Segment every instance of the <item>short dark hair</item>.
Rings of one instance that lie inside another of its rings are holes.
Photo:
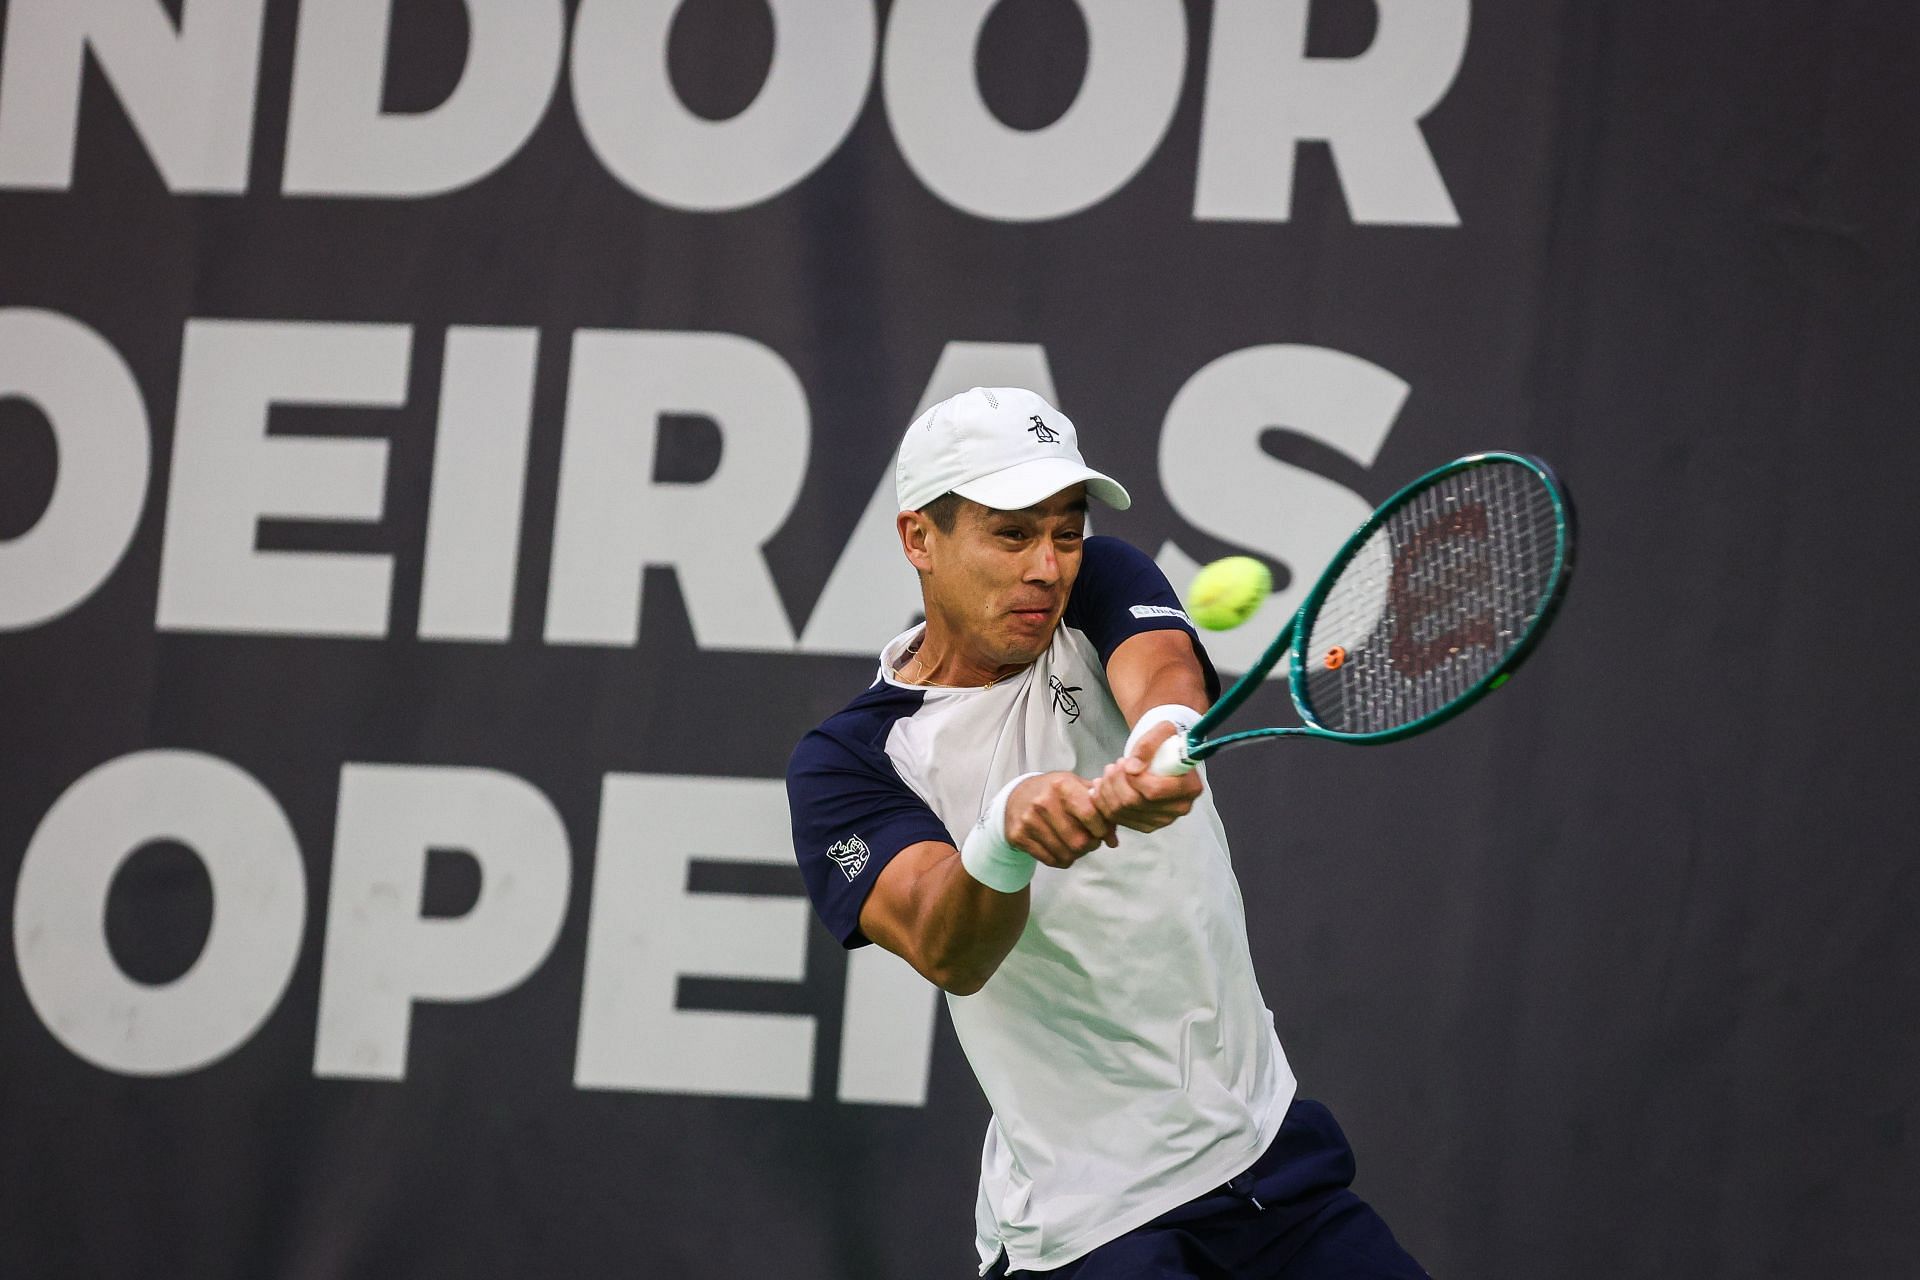
[[[962,504],[965,500],[956,492],[949,491],[919,509],[920,513],[930,518],[942,534],[951,534],[955,527]]]

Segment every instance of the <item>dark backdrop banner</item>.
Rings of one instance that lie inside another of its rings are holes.
[[[1153,553],[1175,580],[1232,550],[1267,558],[1282,585],[1257,625],[1214,646],[1237,668],[1361,513],[1428,466],[1489,446],[1550,458],[1582,506],[1582,564],[1560,626],[1509,691],[1438,733],[1378,751],[1308,745],[1225,758],[1212,775],[1236,848],[1262,980],[1305,1091],[1332,1104],[1360,1152],[1360,1186],[1436,1274],[1456,1276],[1912,1275],[1920,970],[1915,931],[1913,368],[1920,338],[1920,11],[1905,0],[1730,4],[1480,0],[489,0],[7,0],[0,75],[0,859],[12,945],[0,984],[0,1269],[17,1276],[967,1276],[982,1105],[931,989],[881,952],[842,956],[798,896],[779,778],[796,737],[858,690],[915,601],[889,537],[892,442],[922,404],[977,383],[1032,385],[1058,401],[1137,504],[1097,523]]]

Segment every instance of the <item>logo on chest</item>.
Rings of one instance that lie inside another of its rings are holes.
[[[1067,686],[1056,676],[1049,676],[1049,681],[1052,691],[1054,710],[1064,715],[1069,723],[1076,722],[1081,715],[1081,708],[1074,695],[1083,690],[1081,686]]]

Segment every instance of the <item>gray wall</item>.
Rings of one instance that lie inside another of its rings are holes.
[[[1581,567],[1560,623],[1510,691],[1433,735],[1376,751],[1309,745],[1227,757],[1212,774],[1236,846],[1264,986],[1305,1092],[1332,1104],[1360,1153],[1360,1186],[1436,1275],[1908,1275],[1920,994],[1914,862],[1911,471],[1920,215],[1920,11],[1894,0],[1758,4],[1316,0],[1263,0],[1085,5],[1056,0],[1004,0],[975,38],[977,4],[688,0],[673,26],[614,1],[383,5],[262,0],[8,0],[0,74],[0,852],[14,959],[0,970],[0,1235],[22,1276],[966,1276],[982,1102],[927,991],[875,955],[849,965],[797,898],[777,784],[792,741],[867,682],[873,650],[911,614],[877,506],[896,435],[923,401],[978,382],[1042,383],[1138,504],[1099,523],[1182,571],[1233,549],[1268,557],[1288,586],[1252,629],[1217,646],[1231,668],[1312,577],[1332,535],[1421,469],[1480,447],[1522,448],[1553,460],[1581,504]]]

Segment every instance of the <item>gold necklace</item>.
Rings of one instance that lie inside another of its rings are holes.
[[[955,685],[937,681],[924,677],[915,678],[907,675],[906,670],[908,665],[921,663],[922,659],[917,647],[908,657],[907,661],[895,673],[905,682],[926,687],[947,688],[991,688],[998,682],[999,677],[990,678],[982,686],[973,686]]]

